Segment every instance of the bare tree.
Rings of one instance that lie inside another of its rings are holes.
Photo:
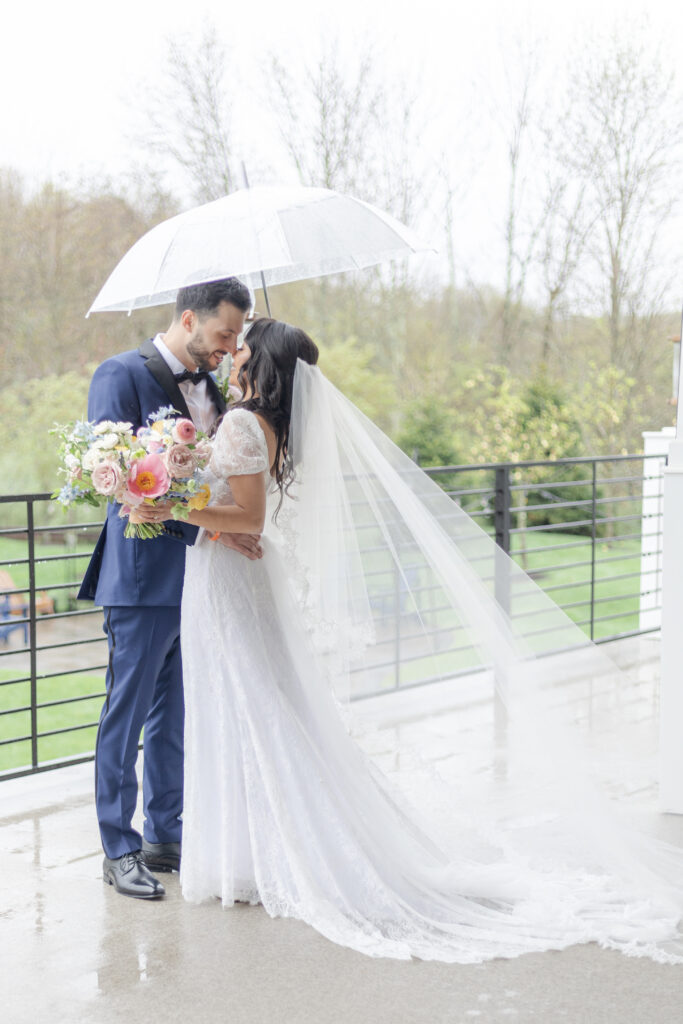
[[[576,274],[584,254],[592,222],[586,211],[585,184],[576,184],[563,166],[557,165],[548,169],[541,215],[537,257],[544,297],[541,342],[541,360],[546,367],[550,359],[554,340],[557,312],[570,283]]]
[[[657,55],[649,53],[644,45],[613,38],[604,50],[587,53],[571,76],[572,103],[566,114],[563,160],[581,182],[595,219],[590,244],[591,266],[587,280],[590,299],[607,313],[611,362],[630,371],[637,371],[650,347],[647,326],[660,310],[667,285],[660,250],[662,229],[676,204],[680,181],[681,104],[673,89],[673,76],[664,71]]]
[[[530,160],[531,135],[535,114],[533,96],[538,70],[538,66],[533,53],[518,54],[521,77],[515,82],[511,73],[507,73],[508,91],[512,101],[511,117],[504,123],[508,179],[507,199],[503,229],[505,261],[504,286],[500,322],[500,336],[497,357],[503,365],[511,366],[520,332],[520,321],[527,285],[529,270],[534,257],[542,221],[535,213],[531,199]]]
[[[315,63],[304,68],[301,78],[294,78],[275,55],[271,61],[273,89],[269,97],[278,122],[281,138],[303,184],[354,192],[359,189],[372,189],[367,159],[372,149],[371,133],[375,123],[375,111],[382,98],[381,86],[373,80],[373,64],[369,51],[361,52],[356,65],[347,73],[343,68],[337,44],[326,45]],[[372,167],[372,179],[377,172]]]
[[[225,78],[227,54],[212,25],[207,22],[197,43],[176,39],[169,40],[167,66],[162,84],[150,92],[142,108],[146,123],[144,132],[138,140],[153,154],[169,160],[183,171],[191,193],[198,202],[210,201],[231,192],[235,187],[229,98]]]
[[[276,119],[283,145],[296,170],[302,184],[346,191],[379,205],[404,221],[414,221],[429,189],[423,173],[416,168],[415,154],[419,138],[416,90],[404,83],[401,90],[386,77],[378,77],[376,48],[360,47],[351,61],[345,63],[336,42],[323,44],[318,58],[294,76],[274,55],[268,99]]]

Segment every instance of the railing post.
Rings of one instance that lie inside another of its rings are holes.
[[[494,516],[495,541],[497,545],[507,556],[510,552],[510,524],[511,514],[510,467],[506,465],[497,467],[495,471],[495,493]],[[497,601],[506,613],[510,613],[510,582],[506,559],[495,559],[495,596]]]
[[[495,471],[495,490],[494,521],[496,548],[494,557],[495,591],[495,599],[506,614],[510,615],[510,578],[508,557],[510,552],[510,521],[511,515],[510,466],[498,466]],[[499,778],[505,778],[507,774],[507,710],[500,691],[506,689],[507,683],[503,672],[494,664],[493,669],[496,680],[496,688],[494,696],[494,723],[495,774]]]
[[[400,572],[398,566],[394,564],[394,591],[395,613],[395,634],[394,643],[395,665],[395,676],[394,687],[397,691],[400,687],[400,665],[401,643],[400,629],[401,625],[401,581]]]
[[[509,555],[510,549],[510,511],[511,503],[510,480],[510,467],[506,465],[497,467],[495,471],[495,496],[494,515],[495,537],[496,543]]]
[[[27,502],[27,544],[29,583],[29,614],[30,660],[30,695],[31,717],[31,747],[32,765],[35,769],[38,765],[38,753],[37,688],[37,624],[36,599],[35,546],[34,502],[30,498]]]
[[[592,493],[591,516],[591,569],[590,592],[590,640],[594,640],[595,596],[596,544],[596,538],[597,530],[596,525],[597,503],[597,463],[593,460],[592,467]]]

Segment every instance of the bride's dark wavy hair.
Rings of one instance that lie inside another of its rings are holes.
[[[253,397],[237,402],[233,408],[244,408],[259,414],[269,423],[276,435],[277,445],[273,467],[280,492],[280,500],[274,516],[279,512],[284,495],[293,478],[293,468],[288,455],[288,445],[293,393],[294,376],[298,358],[312,365],[317,364],[319,353],[317,346],[303,330],[284,322],[269,318],[261,318],[254,323],[245,339],[252,353],[238,372],[238,382],[244,393],[251,389]]]

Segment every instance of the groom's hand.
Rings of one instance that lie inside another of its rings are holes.
[[[235,533],[220,533],[216,538],[216,542],[220,543],[229,548],[232,548],[251,560],[257,560],[261,558],[263,554],[263,550],[260,543],[260,535],[256,535]]]

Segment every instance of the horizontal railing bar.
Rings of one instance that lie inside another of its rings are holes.
[[[455,489],[453,490],[446,490],[445,493],[452,497],[462,497],[466,496],[490,494],[494,493],[494,489],[492,485],[488,487]]]
[[[517,506],[510,506],[510,513],[545,511],[551,513],[560,509],[585,507],[612,504],[623,502],[642,502],[642,495],[636,496],[620,496],[597,498],[594,503],[592,498],[578,499],[574,501],[561,502],[549,501],[542,504]],[[596,521],[598,525],[606,521],[601,517],[596,515]]]
[[[39,492],[41,493],[35,493],[12,495],[0,495],[0,503],[25,503],[51,500],[51,493]]]
[[[90,643],[107,643],[105,635],[101,637],[96,637],[77,640],[71,640],[53,644],[36,646],[36,652],[41,652],[60,649],[66,647],[74,647],[84,645]],[[18,648],[0,651],[0,657],[21,654],[30,653],[31,647]]]
[[[635,616],[639,615],[639,608],[634,608],[633,610],[600,617],[594,617],[593,621],[594,623],[603,622],[607,622],[616,619]],[[589,619],[588,622],[578,623],[576,625],[587,625],[590,621]],[[655,608],[646,610],[650,611],[654,611],[659,609]]]
[[[38,740],[52,736],[64,734],[84,730],[84,729],[97,728],[99,724],[99,721],[75,725],[70,727],[36,733],[36,735]]]
[[[586,605],[590,605],[590,596],[586,599],[567,603],[557,607],[551,607],[532,609],[526,611],[510,612],[510,619],[516,619],[529,618],[543,614],[557,613],[558,608],[563,612],[576,607],[582,607]],[[562,622],[562,627],[565,628],[566,624]]]
[[[529,555],[541,552],[546,552],[555,550],[568,549],[575,547],[590,547],[591,543],[591,537],[584,536],[574,541],[562,544],[556,544],[531,548],[512,549],[510,553],[512,557],[519,555]]]
[[[82,616],[93,615],[101,610],[97,607],[70,611],[40,614],[36,617],[38,623]],[[15,625],[18,624],[27,624],[31,622],[30,617],[26,617],[12,616],[10,622]]]
[[[61,677],[93,672],[105,671],[109,665],[105,664],[65,669],[57,672],[37,674],[35,679],[38,683]],[[23,684],[30,682],[32,677],[29,675],[8,680],[0,680],[0,687],[12,685]]]
[[[106,690],[98,693],[78,696],[79,697],[65,698],[55,701],[36,703],[37,710],[60,706],[68,704],[72,704],[95,699],[102,700],[106,695]],[[30,712],[32,708],[31,704],[22,707],[4,710],[0,711],[0,716],[5,715]]]
[[[592,520],[579,520],[554,524],[546,524],[538,526],[524,527],[516,527],[509,530],[511,536],[517,534],[539,532],[548,532],[560,529],[567,530],[585,527],[592,526]]]
[[[541,466],[590,465],[594,463],[598,465],[611,462],[646,461],[654,459],[662,459],[662,455],[638,453],[640,454],[570,457],[553,460],[524,460],[517,462],[502,462],[471,464],[466,464],[455,466],[425,467],[423,471],[431,475],[440,475],[450,472],[465,472],[475,470],[515,469]]]
[[[559,563],[549,566],[541,566],[528,569],[527,573],[535,582],[535,577],[540,574],[548,574],[552,572],[588,566],[592,564],[591,559],[564,563]]]
[[[557,489],[571,487],[592,487],[593,482],[592,478],[578,478],[568,480],[544,479],[539,481],[515,482],[510,482],[510,491],[524,492]],[[630,483],[636,483],[640,486],[645,481],[662,480],[661,473],[649,475],[635,475],[611,477],[598,477],[595,484],[602,489],[615,484]]]
[[[94,761],[94,752],[78,757],[65,759],[61,759],[38,765],[34,767],[23,767],[20,769],[3,772],[0,772],[0,782],[27,777],[31,775],[37,774],[77,765],[88,763]]]
[[[579,478],[570,480],[545,480],[533,482],[510,482],[510,492],[529,492],[564,488],[571,487],[579,487],[592,486],[592,478]]]

